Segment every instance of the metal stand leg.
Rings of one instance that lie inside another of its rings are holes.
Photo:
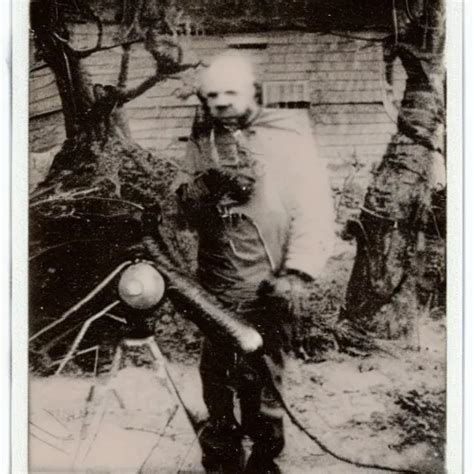
[[[73,464],[73,470],[81,467],[90,451],[99,431],[101,423],[105,415],[110,394],[114,392],[118,396],[113,385],[114,380],[121,369],[122,362],[129,348],[142,348],[146,347],[153,359],[154,372],[161,386],[164,387],[175,401],[175,410],[180,406],[183,408],[192,429],[195,432],[192,418],[183,401],[166,367],[166,361],[153,336],[141,339],[137,339],[125,338],[120,341],[115,352],[110,371],[103,385],[100,405],[95,411],[93,408],[93,402],[97,400],[97,385],[92,386],[86,402],[86,407],[84,421],[82,425],[75,456]]]

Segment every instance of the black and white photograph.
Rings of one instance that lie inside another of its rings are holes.
[[[447,22],[453,2],[439,0],[30,0],[28,21],[27,174],[27,349],[27,466],[30,473],[182,473],[254,474],[451,473],[447,446],[457,437],[448,430],[448,402],[460,389],[449,380],[455,366],[448,354],[463,314],[453,314],[450,297],[460,291],[446,261],[457,234],[448,223],[447,202],[457,197],[460,183],[448,179],[450,163],[461,163],[460,151],[449,147],[450,73],[447,56],[450,33]]]

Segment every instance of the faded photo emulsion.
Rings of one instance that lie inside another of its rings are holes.
[[[446,6],[444,1],[254,0],[30,0],[29,85],[28,465],[31,472],[154,473],[441,473],[446,471],[447,300],[446,255]]]

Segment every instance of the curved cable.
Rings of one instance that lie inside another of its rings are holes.
[[[353,465],[357,467],[382,470],[390,472],[395,472],[409,474],[419,474],[419,471],[409,469],[399,468],[371,463],[367,463],[361,462],[339,454],[332,450],[315,435],[306,428],[296,416],[285,401],[281,393],[275,385],[271,373],[265,353],[262,357],[264,369],[267,378],[270,382],[270,384],[282,407],[288,416],[291,422],[311,440],[315,444],[323,451],[336,459],[345,463]]]

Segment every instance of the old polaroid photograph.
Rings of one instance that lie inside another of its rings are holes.
[[[28,395],[26,460],[29,472],[154,473],[431,473],[456,472],[459,461],[454,455],[460,434],[450,406],[459,408],[459,380],[450,376],[460,367],[447,353],[459,354],[460,314],[451,314],[459,275],[448,270],[447,245],[456,245],[456,231],[447,217],[447,203],[459,198],[461,150],[450,146],[452,124],[450,86],[459,83],[459,62],[451,67],[453,24],[460,26],[459,2],[414,0],[31,0],[23,6],[28,13],[27,64],[27,169],[27,333]]]

